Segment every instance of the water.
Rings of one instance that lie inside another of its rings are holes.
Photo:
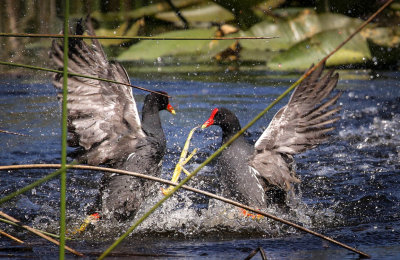
[[[297,171],[302,181],[290,202],[288,211],[272,207],[268,211],[278,216],[301,224],[371,254],[374,259],[400,259],[400,139],[398,132],[400,125],[400,85],[398,72],[384,72],[370,81],[372,73],[349,71],[340,71],[341,77],[337,88],[344,93],[339,101],[343,106],[340,121],[329,142],[297,156]],[[255,248],[262,246],[270,259],[357,259],[356,254],[284,225],[265,219],[257,221],[242,217],[237,209],[192,193],[182,191],[141,225],[136,233],[114,251],[121,258],[141,257],[133,254],[153,254],[170,259],[243,259]],[[169,178],[190,129],[204,122],[214,107],[223,106],[235,111],[243,126],[291,84],[300,75],[282,74],[269,74],[256,69],[248,72],[212,72],[181,74],[161,74],[150,76],[142,73],[133,79],[134,84],[154,89],[167,91],[174,98],[170,101],[177,111],[177,115],[173,116],[166,112],[161,113],[168,146],[163,168],[163,178]],[[58,163],[60,159],[60,108],[55,96],[56,92],[48,80],[32,80],[0,79],[0,129],[21,133],[29,136],[20,136],[0,134],[0,164]],[[0,209],[28,224],[52,232],[57,232],[59,213],[59,181],[55,179],[2,205]],[[71,171],[68,176],[67,230],[75,229],[82,221],[86,207],[92,203],[97,193],[101,173],[82,171]],[[0,237],[0,256],[11,254],[19,258],[40,257],[44,259],[52,259],[58,256],[58,248],[21,230],[0,222],[0,229],[5,230],[31,243],[30,247],[19,246],[4,237]],[[90,259],[109,246],[116,237],[129,226],[126,222],[119,226],[110,228],[105,224],[90,229],[76,240],[66,243],[77,250],[86,253]],[[219,147],[221,133],[217,127],[211,127],[203,131],[195,132],[191,148],[198,147],[200,151],[187,168],[191,171]],[[50,170],[19,170],[0,173],[0,197],[8,194],[48,174]],[[190,184],[197,187],[214,190],[217,183],[212,164],[203,169]],[[254,141],[258,138],[276,111],[286,102],[287,98],[249,130],[247,138]],[[141,108],[144,93],[134,90],[136,101]],[[144,207],[150,207],[162,196],[157,192]]]

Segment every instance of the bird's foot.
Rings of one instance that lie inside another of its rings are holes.
[[[195,126],[190,132],[188,136],[183,149],[179,160],[175,167],[173,175],[171,179],[172,182],[177,183],[179,179],[181,172],[183,171],[186,175],[190,175],[190,172],[186,170],[183,166],[187,164],[196,153],[198,149],[196,148],[188,155],[187,156],[190,143],[190,141],[196,129],[200,127],[201,126]],[[162,193],[166,196],[167,195],[172,191],[174,187],[170,185],[167,189],[161,188]]]
[[[169,188],[164,188],[162,187],[160,188],[162,193],[163,193],[164,196],[168,195],[172,190],[174,187],[172,186],[167,187]]]
[[[248,217],[252,219],[256,219],[258,220],[263,218],[265,216],[260,215],[262,214],[257,214],[242,208],[240,208],[241,213],[246,217]]]
[[[71,235],[76,235],[77,233],[81,233],[86,230],[86,229],[90,224],[93,225],[97,224],[99,222],[100,218],[100,214],[98,213],[95,213],[88,215],[83,222],[80,227],[71,232],[68,232],[70,236]]]

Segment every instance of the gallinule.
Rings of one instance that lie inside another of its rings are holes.
[[[294,170],[294,155],[315,147],[328,137],[327,133],[335,128],[331,125],[340,118],[334,116],[342,107],[334,105],[342,93],[329,97],[338,80],[338,74],[333,75],[333,70],[321,77],[324,66],[320,66],[294,90],[288,103],[277,112],[268,126],[254,145],[250,144],[242,135],[220,154],[217,160],[217,168],[221,182],[223,195],[229,198],[235,199],[240,202],[258,208],[263,208],[269,203],[284,203],[288,191],[292,189],[292,183],[299,183]],[[225,108],[215,108],[212,112],[210,118],[201,126],[205,128],[215,124],[222,128],[222,143],[226,142],[241,129],[240,122],[233,112]]]
[[[82,151],[78,157],[81,162],[85,162],[90,165],[106,165],[110,167],[147,174],[154,176],[160,176],[162,160],[166,149],[166,140],[159,115],[160,110],[167,110],[173,114],[176,113],[170,104],[165,92],[151,93],[145,97],[141,121],[132,92],[131,87],[102,81],[74,76],[68,76],[68,117],[69,145],[73,147],[80,147]],[[96,205],[89,211],[99,211],[104,216],[112,217],[118,220],[124,220],[135,215],[139,207],[149,193],[153,182],[125,175],[105,174],[101,182],[100,193]],[[107,79],[130,84],[130,80],[124,68],[118,62],[109,62],[98,40],[93,40],[93,44],[89,46],[80,38],[70,39],[68,68],[69,72]],[[63,67],[63,44],[53,40],[50,56],[58,67]],[[56,75],[53,82],[54,86],[58,89],[62,89],[62,75]],[[76,28],[76,34],[84,34],[82,22],[78,22]],[[89,34],[94,35],[91,24],[87,23]]]

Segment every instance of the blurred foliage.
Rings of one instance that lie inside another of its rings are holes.
[[[346,28],[342,28],[323,31],[294,45],[285,52],[281,52],[271,58],[267,65],[270,70],[305,70],[313,63],[322,59],[332,51],[352,33],[357,28],[353,27],[348,27]],[[360,35],[356,35],[354,38],[344,45],[341,49],[328,59],[326,65],[330,66],[350,64],[359,64],[371,59],[371,54],[366,40]]]
[[[121,22],[127,19],[137,19],[143,17],[156,15],[158,13],[171,10],[171,6],[165,1],[155,1],[154,0],[155,4],[149,4],[153,1],[147,1],[148,5],[144,4],[144,6],[131,10],[126,10],[122,9],[114,12],[112,11],[105,12],[102,10],[96,10],[91,13],[92,17],[100,21],[109,22],[114,22],[116,21]],[[182,8],[198,4],[201,4],[205,2],[204,0],[172,0],[173,4],[178,8]]]
[[[357,1],[353,0],[325,1],[247,0],[172,0],[172,5],[164,0],[144,0],[140,1],[122,0],[103,1],[99,0],[72,0],[71,5],[71,17],[75,20],[90,14],[95,21],[96,35],[116,36],[202,37],[225,36],[278,36],[278,39],[265,40],[213,41],[176,41],[101,40],[108,54],[122,61],[177,64],[182,62],[189,63],[207,63],[235,65],[264,64],[271,70],[302,70],[318,60],[338,44],[352,30],[382,5],[382,1],[376,0]],[[400,21],[400,2],[395,2],[388,8],[341,51],[328,60],[328,65],[336,66],[347,65],[368,68],[398,69],[400,33],[397,25]],[[6,4],[0,11],[0,32],[59,33],[62,26],[62,0],[1,0]],[[28,58],[38,65],[47,61],[37,57],[46,56],[50,43],[50,39],[8,38],[2,37],[0,40],[3,47],[0,56],[1,60],[29,63]],[[184,31],[185,26],[190,28]]]
[[[279,51],[288,49],[295,44],[306,39],[311,37],[320,32],[339,28],[354,27],[362,23],[362,21],[358,19],[354,19],[343,15],[330,13],[316,14],[315,11],[309,9],[305,9],[289,20],[269,21],[264,21],[256,24],[246,31],[241,31],[239,35],[242,36],[264,36],[279,35],[279,38],[266,42],[258,42],[255,44],[250,41],[244,41],[241,43],[244,48],[263,50]]]
[[[144,22],[141,18],[140,20],[138,20],[128,28],[129,24],[127,21],[122,24],[115,29],[111,29],[101,28],[95,30],[96,35],[118,36],[124,36],[133,37],[138,35],[139,30],[141,26],[143,26]],[[106,47],[113,45],[119,45],[130,41],[131,40],[121,39],[101,39],[99,40],[102,45]]]
[[[183,56],[188,55],[194,63],[202,61],[208,57],[212,57],[225,50],[234,42],[229,40],[225,41],[198,40],[200,41],[192,40],[165,40],[161,41],[155,40],[150,41],[141,41],[137,44],[133,45],[126,51],[121,54],[117,59],[121,61],[142,60],[149,60],[151,61],[156,60],[160,61],[159,57],[178,56]],[[173,31],[157,35],[157,37],[174,37],[187,38],[200,37],[209,38],[214,36],[218,28],[212,27],[207,29],[194,29]]]
[[[201,4],[184,9],[181,12],[182,16],[188,21],[190,26],[195,26],[200,23],[225,23],[234,20],[234,15],[230,12],[224,8],[212,2],[207,2]],[[183,26],[182,22],[176,14],[176,13],[172,11],[162,12],[156,14],[155,18],[176,24],[178,26]]]

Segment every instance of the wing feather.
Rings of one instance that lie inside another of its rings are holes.
[[[341,93],[329,98],[338,81],[338,74],[333,75],[333,71],[329,71],[325,75],[321,77],[324,66],[320,66],[294,90],[287,105],[286,105],[278,111],[255,145],[255,152],[249,164],[255,168],[268,183],[278,186],[285,190],[291,189],[291,183],[300,182],[295,175],[294,169],[288,166],[288,161],[292,162],[293,155],[315,147],[327,139],[327,134],[334,129],[333,124],[341,118],[334,116],[340,111],[341,107],[335,105]]]
[[[68,79],[68,92],[67,99],[68,115],[69,143],[72,147],[77,145],[83,147],[86,152],[84,156],[90,164],[100,164],[119,159],[123,151],[118,147],[122,139],[132,142],[139,138],[145,137],[141,124],[135,100],[130,87],[123,85],[74,76],[70,75]],[[125,69],[119,63],[109,62],[100,44],[96,39],[90,46],[81,39],[71,39],[69,45],[68,72],[107,79],[130,84],[129,78]],[[63,47],[62,42],[53,41],[50,55],[56,66],[63,67]],[[62,90],[62,75],[55,75],[53,83],[57,89]],[[82,22],[77,22],[76,33],[84,33]],[[89,22],[89,34],[94,35]],[[59,93],[59,98],[63,95]]]

